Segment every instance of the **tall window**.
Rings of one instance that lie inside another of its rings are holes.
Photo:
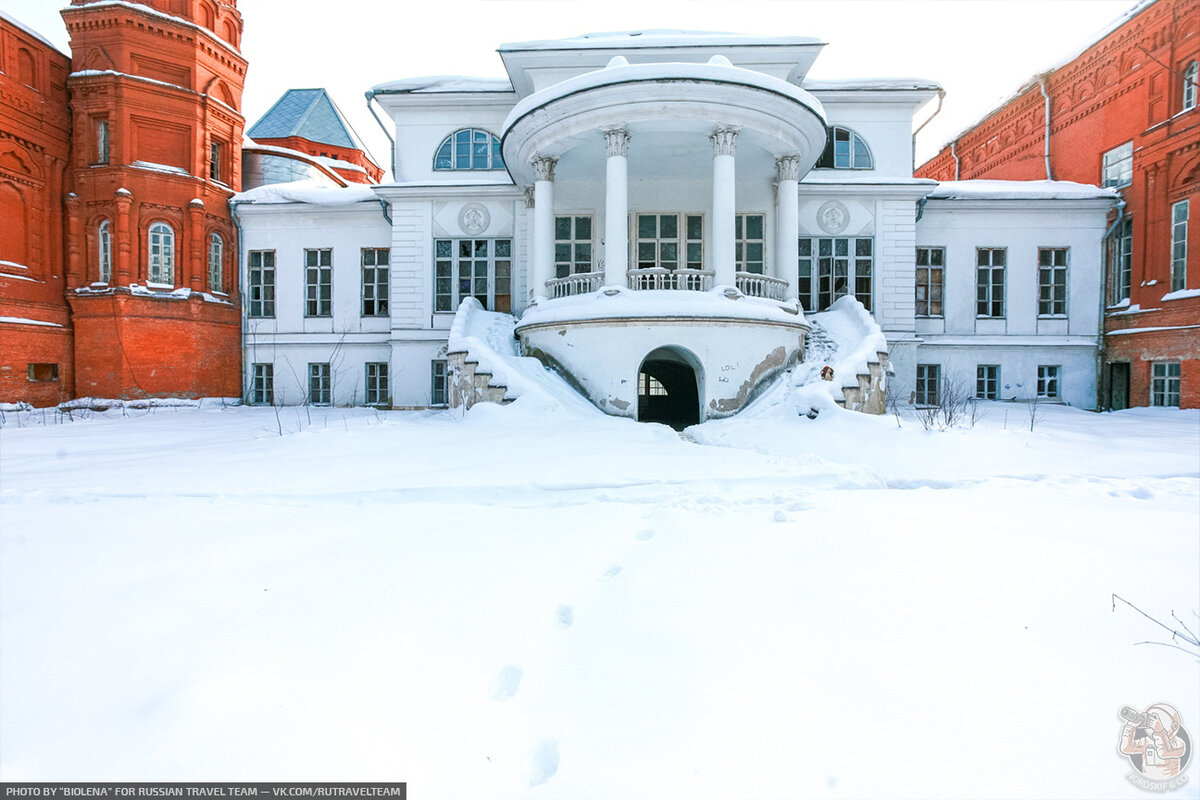
[[[1061,397],[1060,388],[1061,365],[1038,365],[1037,370],[1037,397],[1045,399],[1056,399]]]
[[[255,405],[273,405],[274,401],[273,394],[273,364],[267,363],[254,363],[252,367],[252,378],[250,402]]]
[[[1172,239],[1171,262],[1171,291],[1178,291],[1186,288],[1187,280],[1187,243],[1189,208],[1189,200],[1182,200],[1172,205]]]
[[[275,251],[250,251],[248,255],[248,313],[251,318],[273,318],[275,314]]]
[[[216,182],[222,182],[225,180],[222,168],[223,144],[219,141],[214,140],[210,142],[209,151],[209,167],[210,179]]]
[[[976,399],[998,400],[1000,396],[1000,365],[977,365],[976,394]]]
[[[756,274],[764,274],[764,214],[738,214],[735,218],[735,259],[737,271]]]
[[[431,361],[431,382],[430,401],[432,406],[443,406],[448,404],[448,392],[447,363],[445,359]]]
[[[98,282],[109,283],[112,277],[112,258],[111,235],[111,226],[109,220],[105,220],[100,223],[98,230]]]
[[[846,128],[834,126],[830,128],[826,147],[816,165],[819,168],[850,169],[873,169],[873,160],[870,150],[860,135]]]
[[[488,310],[506,312],[511,311],[512,247],[510,239],[437,239],[435,243],[435,312],[454,312],[465,297],[474,297]]]
[[[869,310],[871,309],[873,245],[872,238],[840,238],[800,238],[799,243],[799,287],[800,299],[807,311],[824,311],[837,299],[851,293]]]
[[[1102,186],[1107,187],[1123,187],[1128,185],[1132,182],[1133,162],[1133,147],[1132,142],[1128,142],[1104,153],[1102,157]]]
[[[1183,75],[1182,101],[1181,110],[1188,110],[1197,106],[1198,84],[1200,81],[1200,62],[1192,61],[1185,69]]]
[[[1001,318],[1005,316],[1004,292],[1005,282],[1006,250],[1002,248],[977,248],[977,316]]]
[[[106,117],[96,120],[96,164],[109,164],[111,151],[110,144],[110,134],[109,121]]]
[[[702,215],[676,214],[640,214],[636,214],[637,239],[637,267],[641,269],[659,267],[674,270],[681,267],[698,270],[703,268],[702,257],[703,219]]]
[[[384,362],[370,362],[365,364],[366,382],[366,405],[390,405],[390,396],[388,382],[388,364]]]
[[[151,225],[149,229],[149,282],[166,285],[174,285],[174,273],[175,253],[173,229],[165,223],[159,222]]]
[[[1069,248],[1038,248],[1039,266],[1039,303],[1038,310],[1039,316],[1062,316],[1067,314],[1067,273]]]
[[[309,363],[308,367],[309,379],[308,402],[312,405],[329,405],[331,401],[331,365],[327,363]]]
[[[1111,304],[1117,304],[1129,300],[1131,287],[1133,230],[1132,219],[1126,218],[1121,221],[1107,241],[1108,270],[1111,289]]]
[[[362,317],[389,316],[389,250],[385,248],[365,248],[361,250],[362,270],[362,302],[361,313]]]
[[[943,317],[943,289],[945,258],[945,249],[941,247],[918,247],[916,253],[916,316],[921,317]]]
[[[443,140],[436,153],[434,165],[434,170],[499,170],[504,168],[499,139],[486,130],[470,128],[457,131]]]
[[[937,405],[940,401],[940,364],[918,364],[916,370],[916,382],[913,402],[917,405]]]
[[[1152,366],[1151,405],[1158,406],[1178,407],[1180,403],[1180,370],[1181,366],[1179,362],[1156,362]]]
[[[563,278],[573,274],[593,272],[592,252],[593,232],[592,216],[556,216],[555,221],[555,269],[557,278]]]
[[[208,274],[210,291],[219,292],[224,291],[223,282],[223,239],[218,233],[212,233],[209,240],[208,263]]]
[[[332,249],[305,249],[305,284],[306,288],[305,317],[328,317],[332,315]]]

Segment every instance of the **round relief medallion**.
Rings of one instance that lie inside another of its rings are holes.
[[[462,231],[469,235],[475,235],[483,233],[488,227],[490,223],[490,215],[486,207],[478,203],[469,203],[462,208],[458,216],[458,222]]]
[[[823,231],[830,234],[837,234],[843,232],[849,224],[850,216],[848,209],[841,203],[837,201],[828,201],[821,206],[817,213],[817,223]]]

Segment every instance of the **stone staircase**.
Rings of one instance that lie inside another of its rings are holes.
[[[495,381],[493,373],[479,369],[479,359],[473,358],[468,349],[448,352],[446,357],[447,365],[448,400],[451,408],[462,407],[468,409],[481,402],[504,404],[512,403],[513,399],[507,396],[508,387]]]
[[[835,403],[849,410],[872,414],[882,414],[885,410],[885,394],[888,353],[884,351],[877,351],[873,360],[861,362],[852,378],[835,374],[834,381],[840,382],[841,400],[837,396],[837,392],[833,392]],[[838,359],[838,345],[823,327],[817,321],[810,318],[811,329],[807,336],[803,363],[809,364],[812,374],[808,377],[809,382],[823,380],[818,376],[821,365],[835,363]]]

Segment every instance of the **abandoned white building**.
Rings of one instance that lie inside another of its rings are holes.
[[[886,336],[892,385],[905,400],[933,401],[946,380],[959,380],[983,398],[1043,397],[1094,408],[1101,297],[1101,239],[1114,197],[1106,190],[1065,183],[936,182],[912,178],[914,116],[941,91],[935,83],[911,79],[826,81],[805,78],[824,44],[812,38],[645,31],[503,45],[499,51],[509,78],[432,77],[381,83],[366,94],[391,120],[393,182],[367,187],[322,188],[313,182],[254,187],[234,199],[242,235],[247,395],[255,402],[426,406],[447,403],[447,345],[455,315],[466,298],[515,317],[519,348],[551,365],[607,413],[687,423],[736,413],[762,384],[803,357],[811,315],[849,294],[863,304]]]

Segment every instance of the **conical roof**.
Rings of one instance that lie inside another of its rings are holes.
[[[292,137],[300,137],[312,142],[367,151],[350,124],[323,87],[311,89],[289,89],[247,133],[250,138],[256,140],[282,139]]]

